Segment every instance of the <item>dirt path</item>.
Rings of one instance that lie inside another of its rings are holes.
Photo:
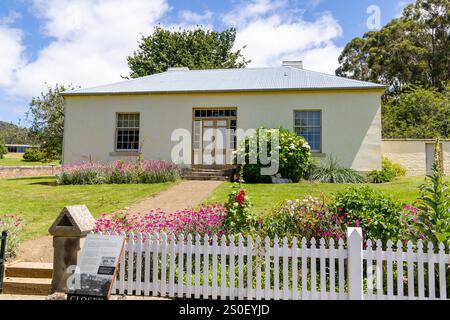
[[[190,181],[186,180],[160,193],[139,201],[120,211],[130,214],[141,213],[145,213],[153,209],[160,208],[166,212],[172,212],[180,209],[192,207],[199,204],[216,188],[223,182],[219,181]],[[26,241],[20,245],[17,258],[14,261],[41,262],[53,262],[53,252],[52,237],[46,236],[37,239]]]

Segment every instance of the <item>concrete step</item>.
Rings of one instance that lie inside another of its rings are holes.
[[[199,172],[190,172],[185,175],[187,176],[191,175],[202,176],[229,176],[221,173]]]
[[[8,277],[31,278],[52,278],[53,263],[24,262],[19,262],[7,266],[5,272],[5,276]]]
[[[230,179],[229,177],[219,176],[206,176],[192,175],[183,176],[185,180],[191,180],[216,181],[229,181]]]
[[[51,283],[52,279],[44,278],[32,278],[10,277],[4,278],[3,289],[4,287],[3,293],[7,294],[22,295],[49,295],[51,290]]]

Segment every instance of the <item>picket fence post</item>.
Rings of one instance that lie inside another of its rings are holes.
[[[362,243],[363,245],[362,228],[347,228],[348,271],[348,284],[349,296],[348,296],[350,300],[363,300],[363,252]]]

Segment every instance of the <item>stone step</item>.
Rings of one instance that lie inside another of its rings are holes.
[[[32,278],[10,277],[4,278],[3,289],[4,287],[3,293],[7,294],[28,295],[49,295],[51,290],[51,283],[52,279],[44,278]]]
[[[189,175],[204,176],[225,176],[223,177],[230,176],[222,173],[221,173],[201,172],[190,172],[184,175],[189,176]]]
[[[229,181],[230,179],[229,177],[221,176],[206,176],[192,175],[183,176],[185,180],[195,180],[212,181]]]
[[[18,262],[7,266],[5,272],[5,276],[8,277],[31,278],[52,278],[53,264],[51,263],[26,262]]]

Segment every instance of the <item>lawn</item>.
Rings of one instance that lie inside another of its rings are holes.
[[[55,165],[59,165],[59,161],[45,162],[37,162],[27,161],[23,160],[23,154],[21,153],[9,153],[5,155],[3,159],[0,159],[0,166],[36,166]]]
[[[138,200],[166,189],[174,183],[153,184],[93,185],[74,185],[62,186],[56,185],[55,177],[36,177],[34,178],[4,179],[0,179],[0,215],[7,214],[19,214],[24,220],[25,225],[21,236],[23,241],[41,236],[46,235],[49,227],[64,206],[86,204],[96,218],[102,213],[111,213],[123,208]]]
[[[250,197],[256,210],[269,209],[280,204],[287,199],[295,199],[302,198],[307,195],[322,196],[329,198],[330,194],[354,185],[350,184],[317,183],[311,182],[301,182],[294,184],[245,184],[245,189],[247,190]],[[390,195],[404,203],[413,203],[419,195],[419,185],[424,182],[425,177],[401,177],[392,182],[380,184],[370,184],[371,187]],[[231,189],[233,184],[227,182],[218,187],[207,200],[207,202],[219,202],[223,203],[227,199],[227,195]]]

